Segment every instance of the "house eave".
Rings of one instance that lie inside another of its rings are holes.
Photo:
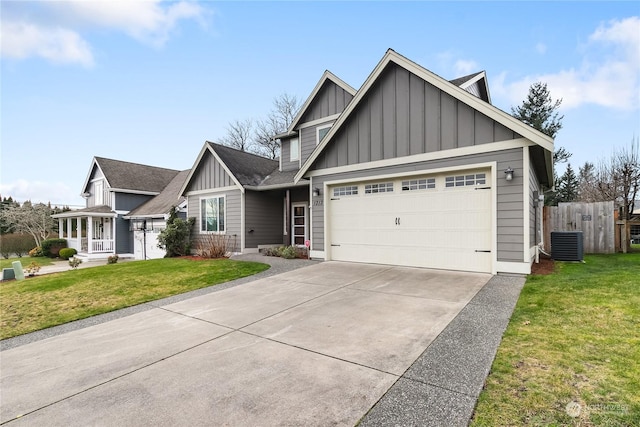
[[[245,186],[244,188],[248,190],[257,191],[263,191],[283,189],[292,188],[303,187],[308,186],[310,182],[307,180],[299,180],[298,182],[292,183],[276,184],[272,185],[254,186]]]

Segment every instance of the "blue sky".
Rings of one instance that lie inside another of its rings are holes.
[[[573,153],[571,162],[575,169],[586,161],[599,161],[640,134],[640,7],[637,2],[222,2],[161,1],[1,1],[1,148],[0,194],[20,200],[47,201],[58,204],[82,205],[81,190],[93,155],[177,169],[190,169],[205,140],[218,141],[232,119],[261,118],[270,110],[273,98],[285,92],[304,100],[327,68],[357,90],[389,47],[448,80],[486,69],[493,103],[507,112],[524,99],[530,84],[538,80],[547,82],[553,98],[562,98],[563,127],[556,139],[556,146],[563,146]]]

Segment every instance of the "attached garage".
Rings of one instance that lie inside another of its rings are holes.
[[[492,192],[490,170],[482,169],[430,175],[418,175],[387,179],[372,179],[329,186],[329,200],[327,212],[330,259],[348,261],[458,270],[490,273],[492,269]]]

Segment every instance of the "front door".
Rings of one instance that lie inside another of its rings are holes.
[[[304,246],[308,236],[307,233],[307,207],[306,203],[302,204],[292,204],[292,216],[291,214],[292,222],[292,245],[299,246]]]

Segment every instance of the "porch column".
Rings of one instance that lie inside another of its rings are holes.
[[[72,227],[72,218],[67,218],[67,223],[66,234],[67,240],[72,239],[73,236],[71,235],[73,234]]]
[[[64,237],[63,222],[62,218],[58,218],[59,234],[59,238],[61,239]]]
[[[82,252],[82,221],[81,217],[79,217],[75,220],[77,221],[76,226],[76,236],[78,252]]]
[[[93,232],[93,224],[92,217],[87,217],[87,238],[88,244],[87,251],[89,254],[93,253],[92,247],[92,243],[93,237],[92,238]]]
[[[116,246],[116,221],[117,217],[111,219],[111,239],[113,242],[113,253],[117,253]]]

